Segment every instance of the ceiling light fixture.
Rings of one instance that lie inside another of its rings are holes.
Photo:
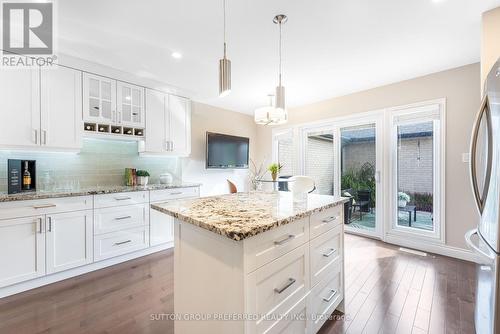
[[[228,95],[231,91],[231,62],[226,55],[227,51],[226,36],[226,0],[223,0],[223,13],[224,19],[223,23],[224,37],[224,57],[219,60],[219,96],[222,97]]]
[[[275,16],[273,20],[274,23],[279,25],[279,74],[278,85],[276,88],[276,98],[275,105],[277,112],[281,114],[285,119],[280,122],[286,122],[287,118],[287,113],[285,105],[285,88],[282,84],[282,25],[286,23],[288,19],[286,15],[281,14]]]
[[[172,52],[171,57],[175,59],[181,59],[183,57],[181,53],[179,52]]]

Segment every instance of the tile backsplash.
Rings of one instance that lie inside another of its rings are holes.
[[[148,157],[138,156],[136,142],[118,141],[95,139],[84,139],[82,148],[80,153],[25,152],[21,151],[0,151],[0,192],[7,192],[7,159],[31,159],[37,161],[37,189],[46,190],[50,189],[63,190],[80,187],[115,185],[124,185],[124,169],[128,167],[147,170],[151,174],[150,183],[159,183],[159,175],[166,172],[171,173],[175,180],[180,180],[182,176],[180,158],[154,156]]]

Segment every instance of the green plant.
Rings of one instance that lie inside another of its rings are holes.
[[[433,210],[433,195],[430,193],[412,193],[411,196],[413,199],[411,204],[416,206],[417,210],[419,211],[432,212]]]
[[[268,171],[274,174],[276,174],[280,172],[283,167],[283,165],[276,163],[274,163],[268,166]]]
[[[358,200],[357,196],[357,192],[361,190],[370,190],[370,206],[375,208],[376,195],[375,168],[372,164],[367,162],[359,168],[352,168],[347,170],[342,174],[341,181],[341,187],[343,191],[348,189],[352,189],[353,193],[350,195],[354,195],[354,199]]]
[[[149,177],[150,175],[148,171],[144,170],[137,170],[136,172],[136,176],[141,177]]]
[[[409,195],[403,192],[398,192],[398,199],[399,201],[403,201],[410,202],[411,199]]]

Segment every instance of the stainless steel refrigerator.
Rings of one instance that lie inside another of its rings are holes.
[[[500,297],[499,293],[500,273],[500,127],[500,59],[488,75],[485,85],[484,96],[474,127],[471,144],[471,175],[473,191],[481,217],[477,228],[467,233],[465,237],[468,245],[475,253],[478,259],[477,272],[475,319],[476,334],[500,334]]]

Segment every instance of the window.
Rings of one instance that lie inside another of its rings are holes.
[[[417,234],[423,236],[436,238],[444,240],[444,235],[440,224],[443,213],[441,209],[444,187],[441,182],[444,178],[444,163],[441,157],[444,138],[441,133],[442,113],[443,106],[439,104],[430,105],[393,111],[392,120],[392,168],[391,175],[393,184],[391,193],[392,215],[392,231]]]

